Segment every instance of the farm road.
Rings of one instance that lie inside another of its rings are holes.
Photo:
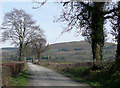
[[[83,88],[81,87],[86,88],[91,88],[89,87],[88,86],[88,85],[76,82],[65,76],[57,72],[52,70],[45,67],[39,66],[31,63],[27,63],[29,68],[29,73],[30,73],[29,77],[29,81],[28,86],[79,86],[79,88]]]

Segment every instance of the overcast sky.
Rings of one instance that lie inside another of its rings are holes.
[[[76,38],[76,34],[75,30],[70,31],[72,32],[65,33],[61,36],[58,39],[58,37],[61,33],[63,29],[62,26],[64,26],[63,24],[59,22],[60,23],[55,23],[53,22],[54,18],[54,16],[58,17],[61,13],[61,6],[62,8],[61,4],[53,3],[54,2],[49,2],[40,8],[36,9],[33,9],[33,7],[35,7],[39,6],[38,4],[34,3],[32,3],[32,0],[25,0],[27,1],[23,0],[2,0],[2,7],[0,2],[1,10],[0,8],[2,15],[2,16],[0,14],[0,20],[2,20],[2,18],[3,18],[5,13],[9,12],[13,9],[15,8],[18,9],[22,9],[33,16],[33,20],[35,20],[40,27],[44,30],[47,41],[47,43],[51,44],[56,43],[64,42],[77,41],[81,41],[85,39],[81,36],[77,36]],[[1,47],[9,47],[14,45],[10,45],[10,42],[7,42],[3,44],[2,43]],[[109,31],[110,27],[108,23],[106,26]],[[112,42],[112,40],[110,39],[108,39],[108,42]],[[16,2],[17,1],[19,2]]]

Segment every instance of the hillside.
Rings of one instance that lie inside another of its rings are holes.
[[[88,42],[82,41],[75,41],[73,42],[69,42],[61,43],[51,44],[48,50],[41,55],[44,57],[40,58],[44,61],[48,61],[48,55],[49,57],[49,61],[67,62],[72,62],[87,61],[92,60],[92,57],[91,46]],[[105,43],[104,50],[104,59],[109,59],[114,57],[116,48],[116,45],[112,43]],[[6,48],[2,48],[2,56],[3,58],[7,58],[12,57],[16,55],[18,51],[18,48],[12,47],[14,48],[9,48],[10,47]]]
[[[50,49],[43,54],[43,56],[50,56],[50,60],[55,61],[63,61],[61,62],[67,61],[72,62],[85,61],[92,60],[92,57],[91,46],[88,42],[82,41],[77,41],[73,42],[59,43],[50,45]],[[106,41],[104,48],[104,59],[109,59],[114,57],[116,48],[116,45],[112,43],[107,43]]]
[[[16,47],[4,47],[6,48],[1,48],[0,50],[2,53],[2,58],[4,59],[8,59],[12,58],[12,60],[14,56],[17,56],[18,50],[18,48]]]
[[[53,44],[50,46],[52,50],[53,49],[59,49],[64,48],[69,50],[77,48],[81,48],[86,49],[86,50],[91,49],[91,45],[87,42],[83,41],[73,41],[75,42],[71,42],[59,43]],[[111,48],[109,47],[114,48],[117,46],[113,43],[110,43],[106,42],[104,46],[106,48]]]

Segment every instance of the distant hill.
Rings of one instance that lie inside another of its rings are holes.
[[[91,49],[90,46],[90,44],[84,41],[79,41],[81,42],[76,41],[74,42],[69,42],[61,43],[53,44],[49,47],[51,47],[51,50],[58,49],[65,49],[69,51],[73,51],[75,49],[87,49],[85,50]]]
[[[4,47],[6,48],[1,48],[0,50],[2,53],[2,58],[5,59],[13,57],[12,58],[14,57],[12,56],[16,56],[18,52],[18,47]]]
[[[69,50],[77,48],[90,49],[91,49],[91,44],[85,41],[73,41],[75,42],[70,42],[60,43],[52,44],[50,45],[51,49],[59,49],[64,48]],[[104,46],[106,48],[111,48],[109,47],[115,48],[117,46],[113,43],[110,43],[106,42]]]
[[[48,56],[50,57],[49,60],[50,61],[65,62],[75,62],[84,61],[88,61],[92,60],[92,57],[91,46],[88,42],[82,41],[75,41],[73,42],[69,42],[61,43],[51,44],[48,50],[42,54],[42,57],[43,55],[42,60],[45,61],[47,60],[48,62]],[[107,59],[114,58],[116,49],[116,45],[112,43],[105,43],[104,48],[104,59]],[[10,56],[11,55],[16,55],[16,52],[18,52],[18,48],[14,47],[11,48],[9,47],[5,48],[3,48],[1,49],[3,54],[4,59],[5,58]]]
[[[72,62],[87,61],[92,60],[92,54],[91,50],[92,52],[91,46],[88,42],[82,41],[76,41],[72,42],[58,43],[50,45],[50,49],[43,54],[43,56],[50,56],[50,60],[55,61],[60,61],[64,62],[67,61]],[[104,59],[107,59],[114,58],[116,49],[116,45],[114,43],[110,43],[106,42],[104,46]]]
[[[0,49],[4,50],[10,50],[13,51],[11,50],[16,51],[18,50],[18,47],[7,47],[3,48]]]

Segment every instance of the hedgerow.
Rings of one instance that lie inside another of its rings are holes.
[[[23,62],[10,62],[8,63],[3,63],[2,66],[2,75],[1,73],[2,77],[2,84],[3,86],[7,86],[8,83],[10,79],[10,77],[14,77],[18,76],[20,72],[24,71],[25,67],[25,63]]]

